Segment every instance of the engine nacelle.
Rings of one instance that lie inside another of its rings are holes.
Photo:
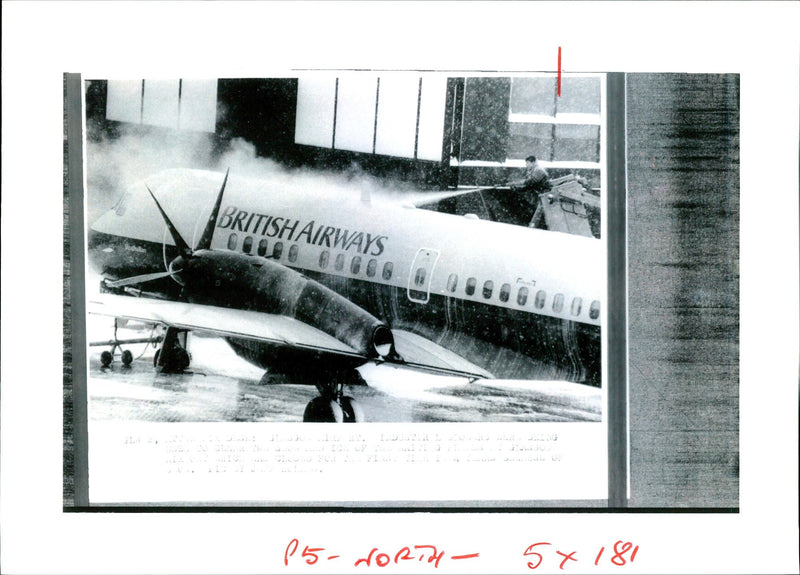
[[[346,344],[368,357],[392,358],[396,356],[393,336],[388,326],[360,307],[328,288],[277,262],[265,258],[228,252],[199,250],[190,259],[175,261],[175,267],[180,268],[186,298],[196,303],[251,310],[291,317],[312,326]]]

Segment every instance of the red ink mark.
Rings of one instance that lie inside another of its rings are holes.
[[[313,565],[317,562],[319,558],[316,553],[325,549],[323,548],[309,548],[307,545],[302,552],[302,557],[306,559],[306,563],[309,565]]]
[[[563,552],[557,550],[556,552],[564,557],[560,565],[560,569],[564,570],[564,564],[569,560],[575,561],[577,562],[578,560],[572,556],[577,552],[575,551],[574,551],[568,554],[562,553]]]
[[[561,80],[562,76],[561,61],[561,45],[558,48],[558,68],[557,91],[557,96],[561,98]]]
[[[594,564],[597,566],[602,555],[604,553],[605,547],[601,547],[600,551],[598,553]]]
[[[397,563],[400,561],[412,560],[411,552],[409,547],[403,547],[395,556],[394,562]]]
[[[303,550],[301,555],[305,560],[308,565],[314,565],[319,559],[317,552],[323,551],[325,548],[311,548],[307,545]],[[292,539],[286,547],[284,555],[284,563],[287,567],[288,565],[289,558],[295,554],[299,546],[299,539]]]
[[[371,564],[373,556],[378,550],[377,548],[373,548],[367,557],[359,559],[355,562],[354,566],[357,567],[362,563],[365,563],[367,567],[371,566]]]
[[[522,555],[525,556],[535,555],[539,558],[535,566],[530,562],[527,563],[528,568],[532,570],[537,568],[541,563],[543,559],[542,555],[540,553],[533,551],[533,548],[539,545],[551,545],[551,543],[545,542],[541,542],[530,545]]]
[[[388,555],[384,553],[381,553],[376,556],[376,564],[381,567],[383,567],[389,564],[390,560],[390,559]]]
[[[288,566],[288,561],[289,557],[293,556],[297,549],[299,542],[297,539],[292,539],[289,544],[288,544],[284,554],[284,560],[285,566]],[[291,552],[290,550],[291,547]]]
[[[455,560],[466,559],[476,558],[479,557],[479,553],[471,553],[473,554],[469,554],[457,556],[451,556],[451,559]]]
[[[414,548],[417,549],[431,549],[431,555],[428,559],[428,563],[434,563],[434,567],[438,568],[439,563],[444,555],[444,551],[437,553],[437,548],[432,545],[415,545]],[[421,562],[424,557],[422,554],[419,559]]]
[[[626,564],[626,560],[624,556],[634,545],[630,542],[624,542],[624,544],[621,540],[614,543],[614,550],[615,554],[610,561],[615,565],[619,566],[623,566]],[[632,554],[630,561],[633,561],[635,555],[638,550],[638,545]],[[622,545],[620,549],[620,544]]]
[[[335,559],[341,557],[338,555],[333,555],[326,558],[329,560]]]

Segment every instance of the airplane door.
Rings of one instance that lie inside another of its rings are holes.
[[[412,263],[408,283],[408,298],[412,301],[420,303],[426,303],[429,301],[431,280],[434,268],[439,256],[439,251],[427,248],[422,248],[417,253]]]

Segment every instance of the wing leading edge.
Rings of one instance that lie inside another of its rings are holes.
[[[294,347],[330,351],[353,357],[363,357],[356,350],[333,337],[296,319],[280,315],[190,303],[102,294],[88,301],[88,312],[94,314],[163,324],[172,327],[206,333],[223,337],[231,337],[289,345]]]
[[[360,357],[366,362],[368,358],[351,347],[318,329],[296,319],[281,315],[191,303],[107,294],[99,294],[88,301],[88,311],[92,314],[163,324],[167,326],[230,338],[237,338],[289,346],[310,351],[323,351],[349,357]],[[493,378],[492,374],[454,353],[421,336],[402,330],[392,330],[397,350],[402,359],[391,363],[414,369],[475,379]],[[379,363],[387,361],[372,358]]]

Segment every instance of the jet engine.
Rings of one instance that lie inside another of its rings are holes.
[[[191,302],[256,311],[292,317],[333,337],[369,358],[396,358],[392,333],[388,326],[357,305],[330,289],[279,263],[266,258],[219,251],[199,250],[189,258],[176,260],[171,267],[180,270],[180,278],[184,285],[184,295]]]

